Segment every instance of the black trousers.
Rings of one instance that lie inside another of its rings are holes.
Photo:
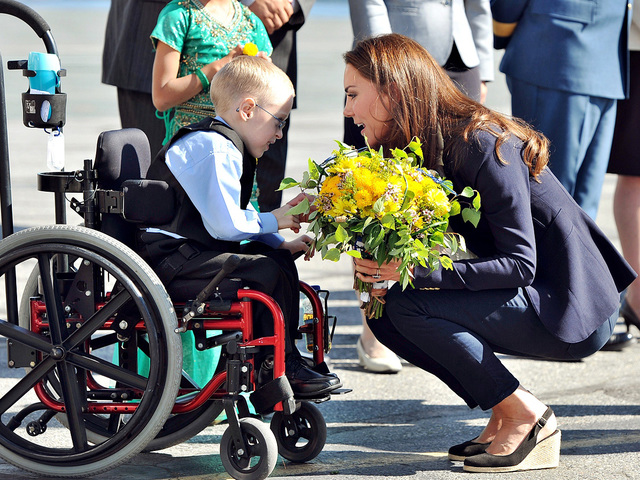
[[[299,354],[295,346],[299,317],[299,300],[300,296],[298,271],[291,253],[285,249],[274,249],[260,242],[251,242],[239,246],[239,252],[218,252],[204,249],[199,245],[194,245],[196,253],[184,259],[176,274],[164,284],[172,299],[182,301],[195,298],[221,269],[225,261],[233,254],[240,256],[240,263],[229,277],[242,279],[242,285],[271,296],[280,307],[283,313],[285,326],[285,354]],[[147,260],[165,282],[159,266],[165,258],[172,254],[186,241],[171,238],[161,235],[162,239],[149,244],[144,252]],[[253,324],[255,337],[270,336],[274,333],[272,316],[267,307],[259,302],[254,302]],[[141,238],[157,238],[159,234],[143,234]]]
[[[156,117],[156,109],[153,104],[151,94],[147,93],[117,88],[119,111],[122,128],[138,128],[144,132],[149,140],[151,152],[152,160],[161,148],[165,133],[164,121]]]
[[[289,123],[288,121],[283,129],[283,137],[275,142],[258,161],[256,174],[256,178],[258,190],[258,200],[260,211],[265,212],[269,212],[280,207],[282,200],[282,191],[277,191],[285,174],[286,160],[288,144],[288,137]]]

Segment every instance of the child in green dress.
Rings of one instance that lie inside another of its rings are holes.
[[[265,28],[260,19],[237,0],[172,0],[160,13],[156,26],[151,35],[156,51],[153,73],[152,98],[158,111],[163,112],[166,120],[173,113],[171,120],[167,121],[165,144],[181,126],[197,122],[206,117],[215,117],[215,110],[209,95],[209,84],[214,75],[234,57],[243,53],[243,46],[250,42],[258,46],[259,56],[268,57],[272,52],[272,46]]]

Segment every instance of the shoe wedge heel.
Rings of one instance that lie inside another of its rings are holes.
[[[496,473],[557,468],[559,464],[560,449],[561,441],[561,430],[556,430],[553,434],[539,442],[521,462],[515,465],[501,466],[488,466],[464,465],[463,470],[469,472],[484,473]]]

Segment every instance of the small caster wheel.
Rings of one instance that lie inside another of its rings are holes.
[[[325,421],[319,409],[313,404],[309,402],[301,402],[300,408],[291,415],[286,415],[281,412],[275,412],[272,418],[270,427],[274,434],[278,444],[278,449],[281,456],[293,462],[302,463],[314,459],[322,450],[326,442],[327,430]]]
[[[223,434],[220,445],[220,452],[222,464],[230,475],[237,480],[265,480],[275,468],[278,456],[278,446],[274,435],[266,424],[257,419],[248,417],[240,419],[240,427],[248,452],[244,452],[236,446],[229,428]]]

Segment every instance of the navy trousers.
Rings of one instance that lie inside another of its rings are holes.
[[[603,325],[584,341],[574,344],[563,343],[546,330],[531,306],[525,291],[521,288],[478,291],[460,290],[424,290],[407,288],[404,292],[397,283],[387,293],[384,313],[381,318],[369,320],[368,324],[378,340],[404,359],[441,379],[472,408],[479,406],[484,410],[490,409],[515,391],[519,383],[495,354],[499,353],[553,360],[576,360],[595,353],[604,345],[611,335],[617,319],[618,311],[609,319],[603,319]]]

